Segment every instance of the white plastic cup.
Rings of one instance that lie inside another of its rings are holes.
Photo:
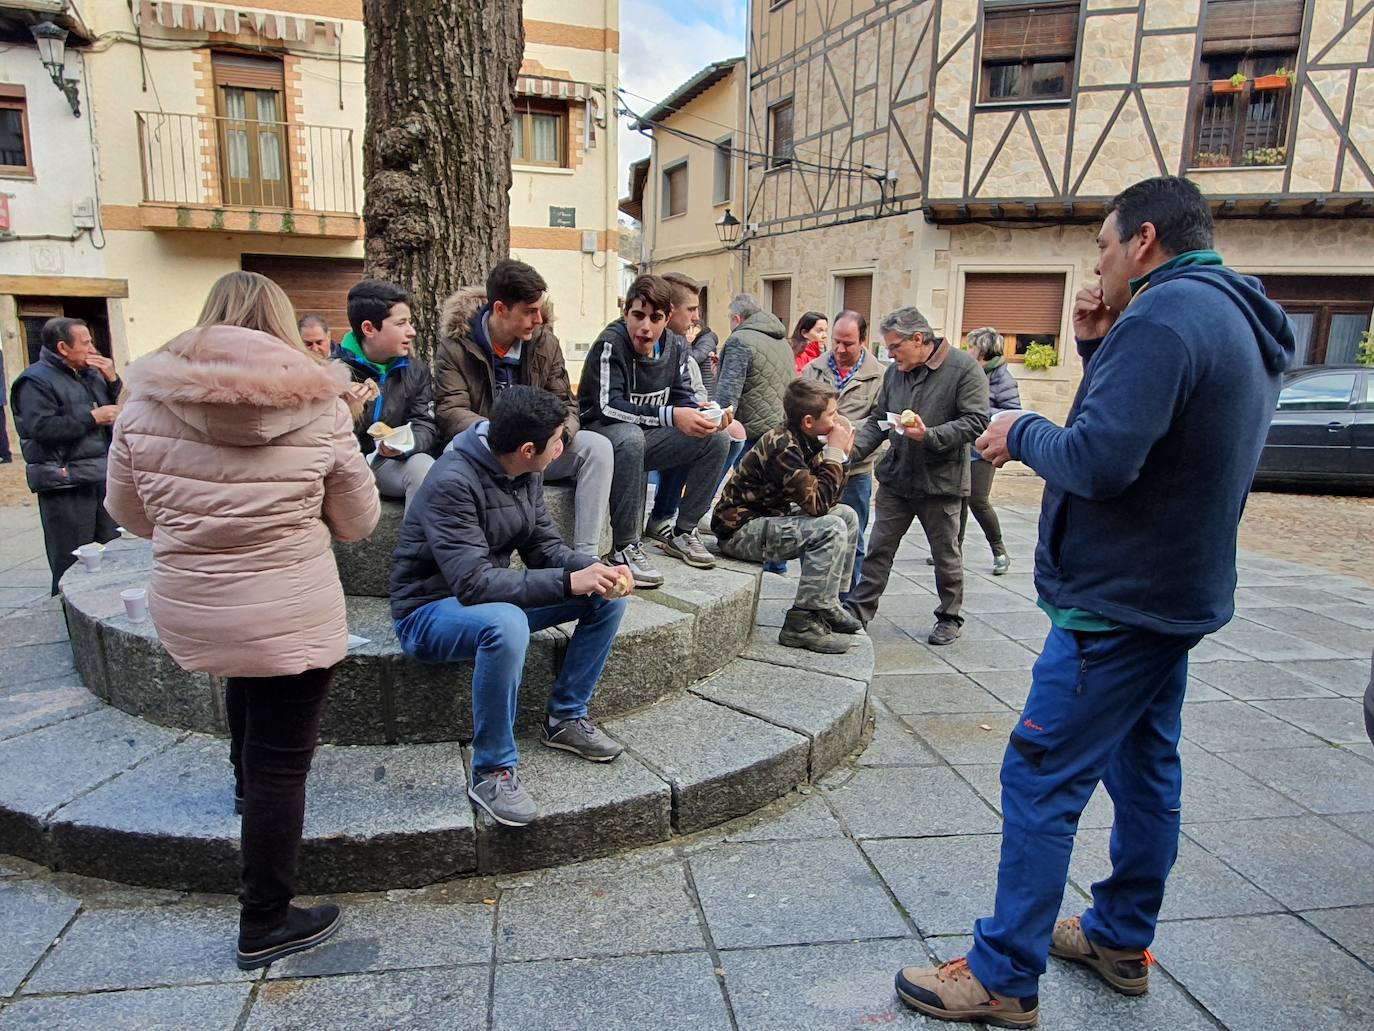
[[[121,591],[120,595],[129,621],[133,623],[142,623],[148,618],[147,601],[147,589],[134,588]]]
[[[991,417],[991,422],[995,423],[1001,420],[1014,417],[1022,413],[1018,410],[1006,410],[998,412]]]
[[[116,528],[122,539],[131,540],[137,538],[137,535],[131,531],[121,526]]]
[[[103,546],[97,543],[89,543],[79,547],[75,553],[85,570],[92,573],[99,571],[102,559]]]

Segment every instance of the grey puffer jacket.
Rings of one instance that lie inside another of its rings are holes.
[[[895,363],[888,367],[873,413],[860,428],[850,456],[851,465],[861,462],[887,438],[892,445],[874,469],[882,488],[905,497],[940,496],[967,496],[970,492],[970,445],[990,423],[988,379],[972,356],[943,342],[926,364],[904,374]],[[908,408],[919,414],[929,429],[920,443],[907,437],[898,425],[884,431],[878,424],[888,411],[899,414]]]
[[[1005,357],[1000,356],[989,360],[982,367],[988,379],[990,410],[990,415],[995,415],[1000,412],[1022,409],[1017,381],[1008,368]]]
[[[726,341],[722,353],[715,400],[723,407],[736,406],[735,416],[745,427],[747,437],[751,442],[785,421],[782,400],[786,387],[796,376],[795,361],[785,327],[774,314],[759,311],[743,321]]]

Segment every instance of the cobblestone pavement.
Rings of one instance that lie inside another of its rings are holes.
[[[335,941],[257,974],[240,974],[232,964],[233,899],[144,890],[63,875],[0,856],[0,1028],[159,1028],[728,1029],[847,1029],[942,1026],[901,1010],[892,997],[892,973],[900,964],[958,954],[992,898],[998,850],[998,764],[1047,624],[1033,603],[1029,556],[1034,535],[1033,506],[1003,509],[1015,564],[1009,576],[993,579],[978,548],[970,560],[965,633],[954,646],[936,650],[923,643],[935,602],[923,541],[908,540],[872,632],[877,644],[873,736],[864,751],[814,789],[744,821],[674,844],[569,868],[345,899],[345,925]],[[1184,833],[1155,948],[1159,960],[1148,996],[1131,1000],[1113,994],[1081,970],[1052,960],[1040,988],[1045,1029],[1303,1029],[1369,1027],[1374,984],[1374,747],[1364,738],[1360,702],[1374,642],[1374,587],[1306,566],[1247,552],[1242,558],[1238,619],[1196,649],[1184,725]],[[0,710],[0,739],[67,716],[81,701],[61,645],[66,633],[42,586],[46,580],[31,510],[0,509]],[[1111,804],[1100,791],[1084,814],[1063,911],[1080,911],[1088,885],[1105,871]],[[50,692],[6,685],[6,669],[51,662]],[[794,585],[770,575],[764,592],[777,606]]]

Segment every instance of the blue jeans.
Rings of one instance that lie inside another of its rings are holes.
[[[873,486],[872,471],[849,478],[839,503],[847,505],[855,511],[859,519],[859,526],[853,572],[850,583],[840,596],[841,601],[846,600],[848,593],[859,583],[865,552],[864,536],[869,518]]]
[[[1105,784],[1116,809],[1110,843],[1111,875],[1092,886],[1093,902],[1081,922],[1088,939],[1110,948],[1136,950],[1151,945],[1168,875],[1177,856],[1182,782],[1178,745],[1187,675],[1187,654],[1200,638],[1126,629],[1100,633],[1070,632],[1053,626],[1034,668],[1032,688],[1019,725],[1012,731],[1001,770],[1004,823],[994,916],[977,920],[968,965],[988,989],[1019,998],[1037,994],[1038,977],[1044,972],[1054,923],[1060,908],[1079,817],[1100,780]]]
[[[650,474],[650,482],[658,482],[658,488],[650,514],[650,521],[654,522],[675,519],[690,468],[683,466],[664,470]],[[726,478],[738,463],[746,447],[746,441],[732,439],[727,454],[727,459],[716,487],[717,492]]]
[[[578,623],[566,650],[562,668],[550,695],[547,714],[557,720],[585,717],[627,605],[627,599],[608,600],[597,596],[582,596],[557,605],[525,609],[505,602],[464,606],[452,597],[427,604],[395,622],[395,632],[405,653],[421,661],[437,663],[475,660],[472,682],[473,730],[473,777],[491,770],[515,766],[518,758],[513,729],[526,652],[531,632],[574,620]]]

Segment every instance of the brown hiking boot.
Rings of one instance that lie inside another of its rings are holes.
[[[1143,995],[1148,989],[1148,969],[1155,961],[1149,950],[1118,950],[1094,943],[1083,932],[1080,915],[1057,922],[1053,931],[1050,951],[1051,955],[1085,965],[1116,991],[1128,996]]]
[[[793,607],[788,610],[778,637],[779,644],[788,647],[804,649],[825,654],[843,654],[849,650],[850,638],[833,633],[820,613]]]
[[[970,969],[965,958],[961,957],[934,968],[905,967],[898,971],[895,985],[897,994],[904,1004],[936,1019],[982,1023],[1005,1028],[1027,1028],[1035,1026],[1038,1020],[1038,996],[1018,998],[1001,995],[986,989]]]

